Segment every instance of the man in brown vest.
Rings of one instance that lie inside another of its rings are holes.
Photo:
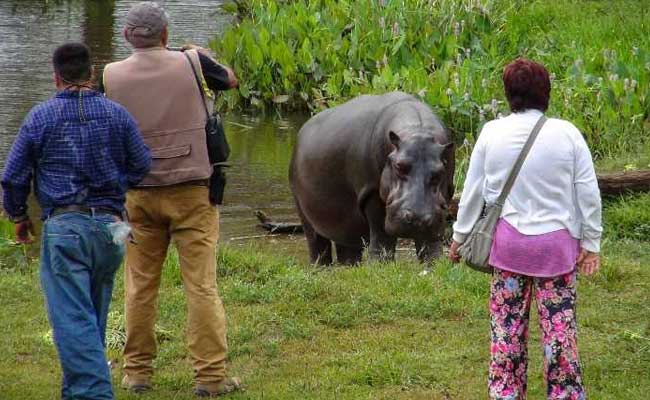
[[[124,352],[124,386],[135,393],[151,389],[152,363],[156,353],[156,340],[154,332],[157,300],[162,268],[170,241],[175,243],[179,256],[181,274],[188,305],[187,340],[194,370],[195,394],[202,397],[213,396],[240,389],[239,379],[226,376],[225,362],[227,349],[225,312],[216,286],[216,251],[219,216],[217,208],[209,202],[208,180],[212,172],[207,153],[205,131],[206,115],[196,80],[188,60],[182,52],[167,50],[167,17],[163,9],[154,2],[143,2],[134,6],[127,14],[123,37],[134,47],[134,53],[127,59],[107,65],[104,72],[103,85],[107,97],[123,105],[135,118],[146,143],[151,150],[153,162],[151,170],[138,187],[128,193],[126,205],[133,228],[134,244],[128,245],[125,272],[126,342]],[[215,62],[206,49],[195,48],[186,52],[209,89],[225,90],[237,87],[237,80],[230,69]]]

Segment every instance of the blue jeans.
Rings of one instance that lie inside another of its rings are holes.
[[[78,400],[113,399],[110,372],[105,355],[105,335],[108,311],[111,298],[115,274],[124,257],[124,244],[113,244],[109,225],[117,220],[109,215],[90,216],[79,213],[67,213],[47,219],[43,227],[41,258],[41,282],[45,295],[48,316],[53,332],[54,341],[57,348],[63,373],[62,398]]]

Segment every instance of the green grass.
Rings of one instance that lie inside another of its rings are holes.
[[[611,203],[617,205],[614,207],[606,207],[604,213],[604,218],[609,222],[607,227],[608,231],[608,237],[612,239],[633,239],[646,242],[650,242],[650,213],[647,208],[650,203],[650,194],[645,194],[630,198],[625,196],[618,197],[611,199],[606,199],[606,204]]]
[[[441,260],[430,275],[419,277],[421,266],[402,257],[397,263],[364,265],[354,268],[319,269],[303,264],[299,259],[262,246],[247,248],[222,247],[219,257],[219,284],[228,315],[229,371],[243,378],[249,390],[228,398],[238,399],[485,399],[489,332],[487,309],[488,277]],[[643,195],[607,201],[604,215],[607,234],[603,244],[604,263],[601,272],[592,278],[580,278],[578,310],[580,350],[590,399],[646,399],[650,388],[650,322],[648,315],[650,300],[650,241],[634,233],[638,221],[650,220],[650,196]],[[58,395],[60,372],[45,313],[38,278],[36,262],[28,268],[0,268],[0,349],[0,394],[2,399],[52,399]],[[161,350],[155,364],[155,392],[139,398],[117,389],[119,399],[191,399],[191,369],[184,343],[185,304],[177,259],[173,253],[165,266],[161,292],[160,316],[157,331]],[[114,294],[109,337],[109,356],[118,366],[113,373],[116,386],[121,378],[120,361],[121,312],[123,304],[123,282],[120,274]],[[534,322],[531,334],[530,399],[543,399],[539,330]]]

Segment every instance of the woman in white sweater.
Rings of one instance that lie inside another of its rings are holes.
[[[571,122],[548,118],[534,143],[506,200],[495,233],[488,263],[494,268],[490,298],[491,332],[491,360],[489,368],[489,395],[491,399],[526,399],[527,342],[530,304],[533,296],[536,300],[544,346],[544,367],[548,399],[586,399],[578,355],[575,310],[576,288],[576,266],[587,276],[598,270],[601,232],[601,200],[591,155],[582,135]],[[458,250],[480,216],[484,205],[494,203],[501,192],[510,171],[534,126],[549,106],[550,82],[548,71],[540,64],[524,59],[518,59],[505,68],[503,78],[506,95],[512,112],[509,116],[486,123],[474,147],[461,199],[449,257],[454,262],[460,261]]]

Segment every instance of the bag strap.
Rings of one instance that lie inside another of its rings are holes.
[[[205,94],[200,79],[193,62],[189,55],[188,55],[186,51],[183,52],[183,53],[187,59],[190,65],[194,75],[197,85],[199,91],[202,99],[202,103],[203,103],[206,115],[206,121],[210,119],[210,115],[207,106],[205,98]]]
[[[518,175],[523,164],[532,146],[542,127],[547,120],[547,119],[543,114],[537,122],[528,138],[517,159],[497,200],[496,204],[502,207],[513,186],[515,180]]]

